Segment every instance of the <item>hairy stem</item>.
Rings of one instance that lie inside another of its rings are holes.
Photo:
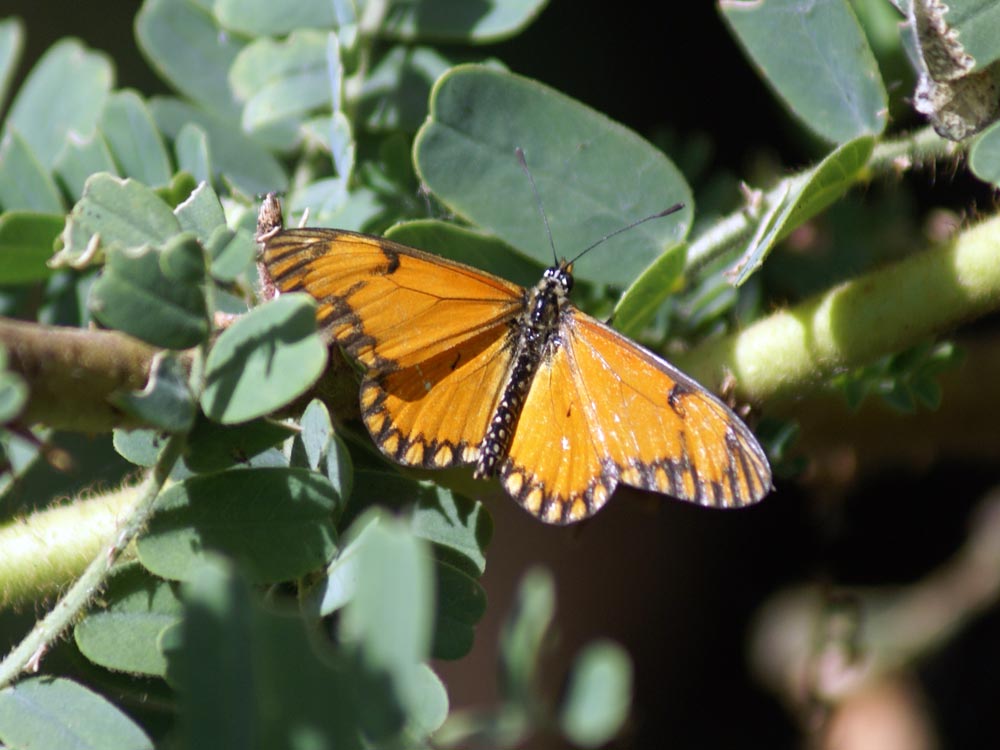
[[[11,519],[0,526],[0,547],[4,554],[0,556],[0,608],[20,607],[55,596],[71,581],[75,580],[121,527],[121,519],[127,517],[136,500],[138,486],[125,486],[115,491],[86,498],[75,498],[72,503],[55,505],[26,517]]]
[[[711,387],[720,384],[727,372],[735,376],[737,396],[757,403],[800,392],[838,372],[867,363],[884,354],[897,352],[958,324],[1000,307],[1000,217],[995,216],[962,233],[952,243],[914,255],[896,264],[843,283],[792,308],[768,316],[740,332],[698,348],[677,362],[692,376]]]
[[[83,574],[53,608],[11,652],[0,664],[0,688],[7,686],[26,670],[36,670],[42,656],[73,622],[101,588],[110,570],[122,552],[145,526],[151,516],[155,500],[179,457],[186,438],[180,434],[170,437],[146,480],[136,493],[137,498],[128,519],[119,532],[111,534],[110,538],[98,552]]]

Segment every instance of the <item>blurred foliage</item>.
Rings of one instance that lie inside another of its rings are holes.
[[[908,71],[892,11],[862,2],[828,1],[809,14],[797,2],[721,3],[722,18],[817,155],[814,165],[791,176],[777,164],[753,174],[758,191],[712,171],[705,140],[663,132],[656,138],[679,162],[623,126],[539,82],[514,75],[483,46],[516,35],[542,11],[545,0],[493,0],[460,6],[445,0],[379,3],[144,0],[134,23],[138,48],[173,93],[153,96],[116,87],[115,61],[72,38],[54,44],[12,89],[26,31],[16,19],[0,20],[0,102],[6,111],[0,153],[0,309],[8,316],[52,324],[114,328],[172,352],[156,362],[148,389],[115,397],[115,406],[150,428],[105,436],[72,453],[80,464],[70,486],[52,469],[60,437],[15,426],[0,439],[6,466],[0,509],[5,528],[16,528],[17,514],[155,465],[167,434],[187,434],[187,448],[156,504],[156,516],[75,629],[72,647],[95,672],[23,679],[0,693],[0,743],[14,747],[400,747],[516,745],[542,729],[580,747],[598,747],[616,736],[628,718],[633,667],[621,646],[603,640],[587,647],[574,663],[558,701],[543,698],[541,668],[555,606],[553,578],[538,569],[526,576],[500,639],[500,704],[482,712],[449,712],[448,693],[428,661],[466,656],[487,603],[481,583],[493,523],[483,503],[388,469],[317,400],[280,423],[269,416],[306,395],[328,362],[311,301],[290,295],[258,307],[215,337],[216,314],[244,311],[258,293],[253,240],[257,194],[283,191],[291,225],[309,208],[310,224],[383,232],[527,283],[551,254],[534,198],[513,155],[516,146],[525,151],[559,252],[570,254],[624,225],[678,201],[686,207],[668,220],[646,223],[579,264],[580,301],[649,343],[689,346],[757,318],[776,300],[798,299],[910,252],[920,236],[908,197],[875,192],[865,206],[847,191],[893,169],[878,151],[898,135],[887,129],[911,92],[885,83]],[[874,392],[902,410],[939,406],[938,376],[960,360],[953,345],[929,342],[834,379],[852,406]],[[781,475],[799,470],[794,422],[770,423],[762,431]],[[0,349],[0,419],[14,423],[28,389]],[[165,694],[167,720],[117,706],[98,694],[113,676],[121,695]],[[985,181],[1000,174],[995,126],[972,147],[972,168]],[[1000,35],[976,34],[979,55],[1000,47]],[[734,217],[744,222],[736,237],[713,239]]]

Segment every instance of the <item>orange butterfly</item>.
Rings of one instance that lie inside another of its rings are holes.
[[[261,207],[257,240],[263,244],[263,276],[272,293],[306,291],[319,301],[318,324],[366,369],[360,392],[362,418],[381,451],[400,464],[428,469],[474,463],[476,478],[498,475],[507,492],[530,512],[548,523],[566,524],[594,515],[620,483],[711,506],[738,507],[758,501],[771,489],[770,464],[751,432],[723,403],[676,368],[572,305],[568,298],[573,282],[570,262],[549,268],[535,288],[527,289],[477,269],[375,236],[327,228],[282,229],[280,204],[272,193]]]

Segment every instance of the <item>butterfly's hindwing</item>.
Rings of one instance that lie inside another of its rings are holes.
[[[396,367],[380,372],[370,372],[363,381],[361,395],[362,416],[375,441],[386,454],[403,464],[425,468],[444,468],[451,465],[475,463],[480,457],[479,447],[495,412],[507,372],[497,365],[510,358],[506,351],[510,346],[508,327],[502,326],[472,335],[464,344],[461,358],[447,351],[405,367]]]

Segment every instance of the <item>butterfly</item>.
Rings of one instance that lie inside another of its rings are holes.
[[[258,226],[265,294],[305,291],[318,300],[317,324],[364,368],[360,393],[361,416],[372,438],[384,454],[402,465],[431,469],[472,464],[475,478],[498,477],[507,493],[531,513],[547,523],[564,524],[590,517],[606,503],[618,483],[710,506],[738,507],[759,501],[771,489],[771,472],[766,456],[750,430],[721,401],[674,366],[574,306],[568,299],[573,285],[572,264],[564,260],[548,269],[534,288],[525,288],[484,271],[379,237],[331,228],[282,228],[280,204],[272,193],[262,204]]]

